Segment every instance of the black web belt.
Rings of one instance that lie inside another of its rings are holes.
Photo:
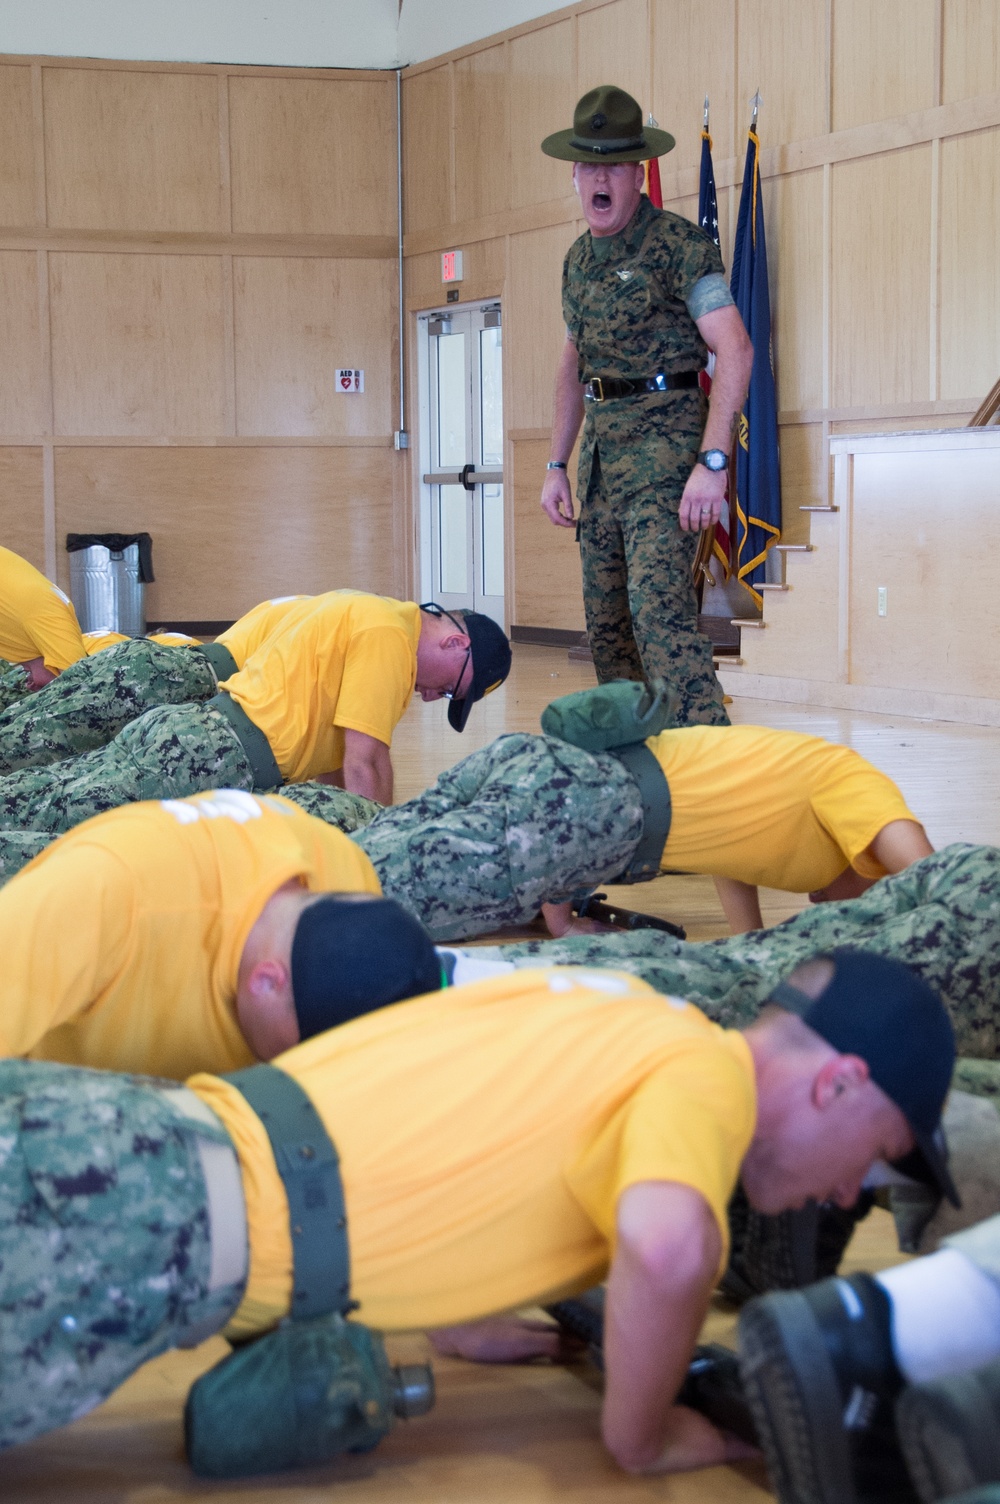
[[[207,702],[208,708],[215,710],[225,718],[233,728],[250,763],[254,778],[254,790],[261,791],[282,787],[284,779],[266,736],[249,717],[240,704],[225,691],[221,691]]]
[[[613,882],[625,884],[648,881],[658,876],[663,852],[670,829],[672,809],[669,785],[657,759],[643,741],[611,749],[610,754],[619,759],[638,785],[643,807],[643,832],[628,869]]]
[[[673,374],[658,373],[654,376],[632,380],[609,377],[593,377],[583,384],[583,393],[586,401],[599,402],[615,398],[642,394],[694,388],[698,385],[699,371],[686,371]]]
[[[287,1197],[293,1257],[293,1293],[290,1314],[293,1319],[313,1318],[335,1311],[343,1315],[350,1311],[350,1262],[344,1194],[336,1150],[311,1100],[300,1085],[278,1067],[262,1064],[222,1076],[241,1092],[266,1129]]]

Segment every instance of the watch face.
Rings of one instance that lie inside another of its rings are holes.
[[[728,462],[727,457],[723,451],[719,450],[710,450],[705,452],[699,457],[707,468],[714,472],[718,472],[726,468]]]

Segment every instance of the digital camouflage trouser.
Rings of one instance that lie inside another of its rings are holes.
[[[0,1447],[11,1446],[74,1420],[102,1401],[139,1366],[170,1347],[197,1342],[224,1325],[241,1299],[242,1285],[228,1283],[212,1290],[211,1231],[200,1145],[233,1147],[221,1126],[208,1112],[204,1123],[185,1116],[175,1104],[180,1097],[144,1079],[43,1063],[7,1060],[0,1063]]]
[[[317,781],[307,781],[299,784],[283,785],[280,791],[281,796],[295,802],[306,812],[349,835],[367,826],[385,807],[372,799]]]
[[[255,787],[250,762],[232,726],[223,716],[205,704],[157,707],[128,724],[109,745],[45,768],[20,770],[0,779],[0,829],[58,834],[107,809],[144,799],[177,798],[203,790],[224,787],[251,790]]]
[[[0,713],[6,711],[8,707],[16,705],[32,693],[29,679],[23,667],[0,659]]]
[[[430,790],[402,805],[384,809],[353,838],[371,859],[385,894],[406,906],[437,940],[465,938],[534,919],[543,901],[557,902],[621,872],[635,850],[642,832],[642,807],[638,787],[619,760],[608,754],[589,754],[554,738],[514,734],[501,737],[442,774]]]
[[[71,665],[44,688],[0,714],[0,775],[24,768],[42,766],[107,745],[130,722],[156,706],[204,701],[215,694],[218,681],[205,655],[195,647],[162,645],[143,638],[112,645]]]
[[[595,454],[588,492],[581,508],[579,533],[588,637],[599,681],[663,677],[679,696],[677,724],[728,724],[722,690],[714,671],[711,641],[697,630],[697,601],[691,573],[700,534],[679,529],[678,511],[681,492],[690,473],[701,432],[700,416],[672,453],[668,472],[635,477],[631,485],[611,485],[601,470],[599,452]]]
[[[475,949],[475,958],[511,960],[517,965],[578,964],[616,968],[636,973],[661,992],[686,998],[727,1028],[749,1024],[776,983],[808,957],[838,946],[852,946],[904,961],[940,992],[951,1014],[959,1055],[995,1062],[1000,1056],[1000,847],[955,844],[919,860],[900,873],[881,880],[856,900],[817,905],[772,928],[703,943],[682,942],[656,931],[635,931]]]

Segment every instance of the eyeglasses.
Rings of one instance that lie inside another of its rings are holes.
[[[437,617],[445,617],[450,620],[463,635],[468,636],[468,627],[460,621],[449,611],[443,608],[436,602],[420,603],[419,609]],[[458,695],[458,691],[472,657],[472,646],[471,641],[460,672],[453,687],[442,692],[442,697],[450,701],[456,698],[466,698]]]

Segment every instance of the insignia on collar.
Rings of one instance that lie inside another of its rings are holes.
[[[616,274],[622,282],[629,282],[635,275],[635,269],[630,266],[625,266],[616,269]]]

